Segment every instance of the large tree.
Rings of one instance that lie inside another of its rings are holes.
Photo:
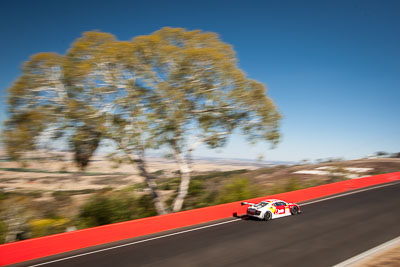
[[[149,98],[145,89],[134,81],[146,77],[146,70],[141,68],[141,63],[137,61],[133,42],[118,42],[112,34],[97,32],[87,32],[73,43],[65,56],[54,53],[42,53],[34,55],[24,64],[21,75],[9,90],[8,100],[10,117],[6,123],[3,138],[9,155],[15,159],[19,158],[22,152],[34,150],[48,143],[61,138],[74,153],[74,158],[79,168],[83,170],[87,167],[89,160],[98,147],[102,139],[112,140],[116,151],[112,156],[113,159],[121,158],[137,166],[151,191],[158,213],[163,215],[167,211],[158,195],[154,178],[147,171],[145,160],[145,150],[150,147],[150,137],[148,127],[150,121],[147,115]]]
[[[49,147],[49,143],[61,138],[70,143],[77,166],[82,170],[86,168],[90,158],[99,145],[101,134],[97,128],[101,125],[98,119],[89,117],[93,112],[84,101],[77,100],[74,96],[71,84],[66,82],[68,77],[65,72],[67,57],[54,53],[40,53],[33,56],[24,64],[21,75],[8,91],[9,115],[3,135],[3,140],[9,155],[17,160],[23,152],[40,148]]]
[[[188,159],[191,153],[199,144],[204,143],[211,148],[219,147],[224,145],[229,135],[236,129],[247,137],[252,142],[263,140],[276,144],[280,138],[278,130],[280,115],[271,99],[266,96],[266,89],[262,83],[247,78],[243,71],[238,68],[235,54],[231,46],[221,41],[215,33],[196,31],[189,31],[179,28],[164,28],[150,35],[137,37],[133,41],[135,54],[141,67],[146,72],[146,76],[140,80],[142,85],[150,94],[153,99],[149,102],[152,118],[152,130],[153,139],[158,141],[158,145],[167,145],[172,151],[180,169],[181,181],[179,191],[173,206],[174,211],[180,211],[189,188],[191,169]]]
[[[280,117],[271,99],[266,96],[266,90],[263,84],[247,78],[243,71],[238,68],[235,54],[231,46],[221,41],[215,33],[191,31],[179,28],[164,28],[149,35],[137,37],[127,42],[118,41],[110,34],[98,32],[87,32],[73,44],[65,56],[49,53],[34,56],[25,66],[21,77],[10,90],[9,100],[11,117],[5,133],[8,139],[10,153],[20,150],[12,146],[26,135],[34,136],[41,132],[51,130],[55,137],[66,136],[75,152],[75,157],[83,169],[102,139],[111,140],[116,151],[110,156],[117,161],[124,160],[136,165],[151,191],[158,213],[162,214],[168,212],[158,195],[154,179],[147,170],[145,153],[148,148],[158,149],[165,145],[172,151],[180,169],[181,181],[179,191],[173,206],[174,211],[180,211],[189,188],[191,170],[189,156],[199,144],[203,143],[212,148],[222,147],[234,131],[246,135],[252,143],[262,139],[276,144],[279,139],[278,129]],[[25,143],[26,148],[31,148],[35,142]]]
[[[148,74],[146,70],[141,66],[145,65],[138,60],[137,52],[133,43],[116,41],[112,35],[98,32],[87,32],[73,44],[67,55],[67,63],[64,67],[72,98],[82,106],[91,111],[90,119],[99,121],[98,125],[102,126],[96,129],[101,133],[101,138],[112,142],[114,152],[109,155],[110,159],[119,162],[127,162],[135,165],[149,188],[158,214],[164,214],[168,212],[158,194],[154,177],[147,170],[145,155],[146,149],[153,147],[149,130],[152,120],[149,103],[151,97],[148,90],[141,85]]]
[[[66,89],[62,82],[62,67],[64,57],[55,53],[40,53],[31,57],[23,66],[21,75],[8,90],[8,106],[9,118],[6,122],[3,138],[9,155],[14,159],[18,159],[22,152],[37,148],[37,143],[45,140],[40,140],[41,133],[48,131],[47,137],[55,137],[57,132],[65,126],[65,120],[63,115],[67,109],[68,103]],[[51,139],[46,137],[47,141]]]

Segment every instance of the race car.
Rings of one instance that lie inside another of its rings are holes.
[[[241,205],[251,205],[247,209],[247,215],[268,221],[269,220],[282,217],[291,215],[295,215],[301,213],[300,206],[294,203],[289,203],[282,200],[274,199],[267,199],[257,204],[248,202],[241,202]]]

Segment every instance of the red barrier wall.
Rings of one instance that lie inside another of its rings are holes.
[[[0,265],[6,265],[25,261],[97,245],[145,235],[211,221],[225,218],[232,217],[233,212],[244,213],[247,207],[240,205],[240,201],[236,202],[164,215],[152,217],[86,229],[16,242],[0,245]],[[276,198],[292,202],[300,202],[370,186],[400,180],[400,172],[391,173],[350,180],[284,193],[247,200],[257,202],[267,198]]]

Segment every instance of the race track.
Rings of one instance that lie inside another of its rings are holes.
[[[303,213],[299,215],[286,217],[266,222],[255,220],[241,219],[219,225],[165,237],[59,261],[53,261],[63,257],[85,253],[90,249],[23,263],[14,266],[31,266],[36,263],[40,266],[83,266],[87,267],[114,266],[234,266],[332,266],[400,235],[400,182],[374,189],[322,201],[302,206]],[[146,238],[138,238],[118,243],[118,245],[134,241],[142,240]]]

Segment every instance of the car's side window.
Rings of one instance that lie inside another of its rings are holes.
[[[288,205],[284,202],[280,201],[281,202],[277,202],[273,205],[277,207],[278,206],[284,206]]]

